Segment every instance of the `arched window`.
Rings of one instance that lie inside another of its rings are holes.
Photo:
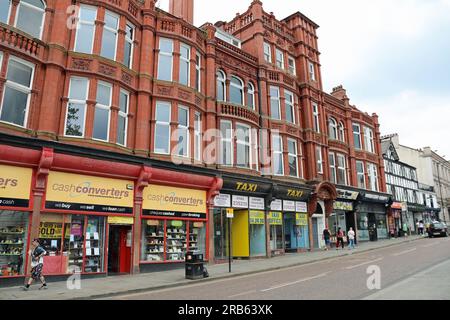
[[[243,97],[244,90],[243,81],[237,77],[232,75],[230,83],[230,102],[237,104],[243,105],[244,104]]]
[[[332,139],[337,140],[338,138],[337,127],[337,123],[335,119],[334,118],[330,118],[329,121],[329,138]]]
[[[33,37],[41,39],[44,23],[44,19],[46,4],[41,0],[21,0],[18,7],[17,12],[15,23],[15,27],[33,36]]]
[[[341,122],[339,122],[339,140],[343,142],[345,142],[345,128],[343,123]]]
[[[247,106],[253,109],[254,111],[255,107],[255,90],[253,85],[250,81],[248,84],[247,93]]]
[[[221,70],[219,70],[216,75],[217,75],[217,100],[220,101],[226,101],[226,78],[225,73]]]

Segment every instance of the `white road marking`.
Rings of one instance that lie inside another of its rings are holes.
[[[440,244],[440,242],[435,242],[430,244],[424,245],[423,245],[420,247],[426,248],[434,246]]]
[[[393,256],[398,256],[409,253],[413,252],[417,250],[417,248],[412,248],[414,249],[407,250],[397,253],[390,255]]]
[[[345,269],[349,270],[362,266],[369,264],[370,264],[383,260],[383,257],[373,260],[369,261],[359,264],[347,267]]]
[[[228,298],[232,298],[246,295],[253,293],[256,293],[256,290],[252,290],[252,291],[245,292],[229,296],[228,297]]]
[[[327,276],[327,275],[332,272],[328,272],[315,276],[307,278],[301,279],[297,281],[286,283],[281,285],[275,286],[272,287],[267,289],[261,290],[261,292],[265,292],[281,288],[297,284],[299,283],[308,281],[320,278]]]

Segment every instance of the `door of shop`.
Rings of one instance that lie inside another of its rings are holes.
[[[318,219],[316,218],[312,218],[312,222],[313,240],[313,248],[318,249],[319,247],[319,241],[318,224]]]
[[[132,238],[132,226],[110,225],[109,228],[108,267],[108,273],[130,273],[131,269],[131,260]]]

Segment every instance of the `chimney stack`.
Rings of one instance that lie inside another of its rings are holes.
[[[169,13],[186,21],[192,25],[194,24],[194,0],[170,0],[169,5]]]

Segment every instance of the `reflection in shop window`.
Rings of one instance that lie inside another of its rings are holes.
[[[0,210],[0,277],[16,276],[24,274],[25,270],[26,254],[27,256],[26,248],[29,223],[29,213]]]

